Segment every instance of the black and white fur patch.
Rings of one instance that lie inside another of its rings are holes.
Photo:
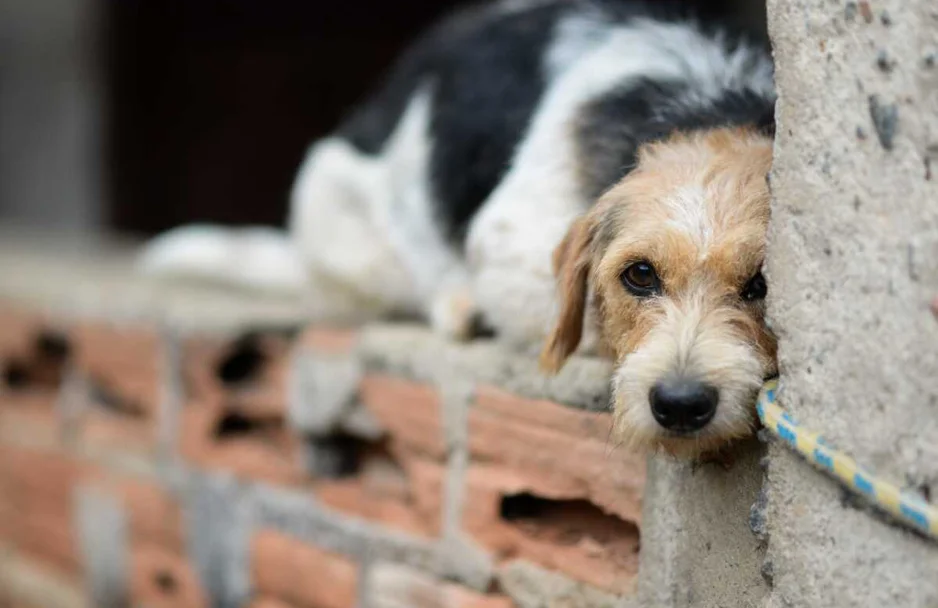
[[[504,4],[471,8],[449,17],[421,38],[397,63],[384,84],[338,131],[364,153],[377,155],[403,113],[408,99],[422,82],[432,78],[430,178],[441,227],[456,244],[462,239],[470,220],[503,176],[551,77],[544,58],[562,22],[590,14],[611,28],[647,18],[667,23],[686,22],[695,16],[686,3],[664,0],[641,2],[547,0]],[[637,146],[670,130],[760,122],[771,119],[772,104],[763,93],[744,88],[724,88],[716,96],[700,97],[700,88],[681,80],[658,80],[650,78],[628,83],[595,99],[581,110],[575,136],[580,143],[585,194],[591,199],[618,180],[632,163]],[[711,27],[712,35],[723,38],[728,52],[743,43],[741,38],[699,21],[701,28]],[[604,34],[600,26],[583,38],[598,38]],[[761,61],[765,58],[753,54],[752,61]]]
[[[571,10],[570,3],[563,0],[552,0],[535,4],[523,10],[498,10],[491,7],[473,8],[454,15],[433,29],[402,57],[379,92],[362,106],[339,130],[361,151],[370,154],[378,153],[402,115],[407,102],[421,83],[432,82],[429,128],[431,141],[430,176],[434,202],[442,229],[454,240],[461,240],[470,219],[506,171],[517,143],[521,139],[547,83],[542,58],[551,41],[553,29],[562,16]]]
[[[642,144],[659,140],[675,132],[731,126],[753,125],[768,132],[774,130],[774,105],[759,92],[749,89],[726,89],[711,97],[697,98],[699,92],[689,83],[678,81],[641,79],[599,97],[585,106],[577,117],[574,137],[579,147],[579,177],[584,196],[589,199],[595,199],[625,176],[635,164],[637,151]]]
[[[631,169],[639,146],[673,132],[740,124],[771,125],[774,103],[771,61],[765,43],[750,42],[709,22],[691,20],[684,3],[661,0],[505,0],[460,11],[427,32],[401,57],[383,84],[333,134],[313,145],[293,185],[287,234],[201,226],[182,228],[157,239],[144,253],[144,268],[156,274],[200,276],[307,297],[311,315],[322,320],[370,319],[398,312],[423,315],[442,333],[463,337],[478,313],[503,337],[522,346],[537,347],[546,332],[554,305],[551,253],[573,219]]]

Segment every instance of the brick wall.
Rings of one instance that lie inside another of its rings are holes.
[[[145,606],[435,608],[589,608],[758,606],[767,593],[771,577],[762,571],[765,555],[762,444],[744,442],[731,455],[736,463],[685,463],[628,453],[610,437],[609,362],[576,356],[556,378],[540,375],[535,359],[505,350],[492,341],[452,344],[415,325],[387,324],[348,329],[309,326],[302,301],[277,300],[188,285],[155,285],[134,274],[125,243],[89,242],[0,228],[0,608],[27,606],[46,608]]]
[[[610,414],[605,411],[607,366],[600,361],[578,360],[558,379],[538,376],[531,361],[513,356],[488,343],[449,345],[415,326],[383,326],[345,330],[243,321],[209,331],[136,317],[60,312],[12,303],[0,308],[0,545],[3,549],[0,606],[230,606],[316,608],[375,607],[504,608],[517,605],[614,605],[635,595],[645,462],[610,443]]]

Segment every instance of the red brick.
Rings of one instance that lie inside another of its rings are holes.
[[[218,376],[218,368],[236,348],[237,339],[208,336],[198,336],[185,340],[183,349],[184,373],[189,400],[181,416],[180,449],[185,458],[204,467],[229,470],[242,476],[278,484],[295,484],[301,482],[306,473],[302,469],[300,440],[289,432],[286,423],[286,379],[290,342],[276,333],[259,336],[256,343],[264,359],[254,373],[241,381],[227,384]],[[233,414],[258,423],[257,429],[221,437],[216,433],[224,417]]]
[[[6,498],[6,490],[0,478],[0,494],[3,498],[0,502],[0,545],[12,540],[16,531],[16,525],[18,518],[18,512],[8,502]]]
[[[13,412],[24,412],[37,411],[50,412],[54,411],[57,396],[55,392],[26,390],[24,391],[8,391],[0,392],[0,412],[10,411]]]
[[[40,510],[20,511],[13,516],[13,526],[10,534],[11,544],[19,553],[28,558],[40,562],[62,574],[77,576],[81,570],[81,560],[70,518],[59,512]]]
[[[366,455],[360,472],[355,476],[337,480],[323,480],[314,482],[314,493],[320,501],[338,511],[380,523],[392,528],[423,536],[436,536],[440,533],[444,467],[436,462],[398,448],[391,453],[379,452]]]
[[[118,414],[111,412],[93,409],[83,413],[80,419],[79,428],[81,442],[87,445],[143,453],[151,453],[155,448],[158,435],[157,421]]]
[[[76,347],[76,363],[79,369],[102,388],[121,400],[129,408],[135,409],[140,417],[154,418],[162,396],[161,385],[162,345],[158,333],[151,327],[144,325],[115,325],[99,323],[80,323],[73,327],[71,334]]]
[[[359,573],[358,565],[345,557],[298,541],[275,531],[262,531],[254,535],[251,551],[251,566],[253,586],[262,596],[270,596],[304,608],[350,608],[356,605],[357,585]]]
[[[23,370],[27,375],[29,390],[55,390],[61,382],[64,361],[50,358],[38,348],[38,338],[45,333],[52,332],[60,335],[62,330],[38,314],[20,308],[0,307],[0,371],[5,372],[15,366]]]
[[[190,563],[181,555],[157,546],[143,544],[132,546],[130,552],[130,594],[133,605],[151,608],[202,608],[208,606],[207,598]]]
[[[72,521],[72,492],[75,484],[85,472],[81,466],[61,454],[6,445],[0,448],[0,494],[3,498],[3,536],[9,540],[12,546],[27,555],[47,563],[60,572],[73,574],[78,572],[79,561]]]
[[[300,483],[305,476],[301,460],[301,442],[290,433],[282,416],[237,409],[240,415],[263,424],[261,429],[220,437],[217,432],[226,414],[234,410],[226,407],[227,403],[217,400],[189,401],[180,418],[180,449],[183,457],[195,464],[204,467],[231,471],[241,476],[272,483],[288,485]]]
[[[342,355],[351,353],[357,344],[358,334],[355,330],[323,327],[309,327],[302,333],[298,341],[298,346],[311,349],[316,352],[325,354]]]
[[[514,608],[515,604],[509,597],[501,595],[482,595],[461,587],[450,585],[448,591],[450,605],[454,608]]]
[[[62,509],[70,509],[73,486],[81,477],[85,470],[81,463],[70,459],[67,454],[7,445],[0,447],[0,475],[3,476],[6,500],[14,506],[54,505]]]
[[[519,556],[600,588],[619,593],[632,591],[637,570],[640,514],[645,475],[645,457],[614,449],[609,440],[612,421],[609,414],[579,411],[546,401],[523,399],[499,389],[485,386],[479,387],[469,417],[469,448],[473,461],[467,474],[467,488],[463,511],[463,526],[478,542],[492,551],[498,561]],[[553,502],[542,503],[546,512],[515,521],[503,520],[501,508],[503,498],[524,493]]]
[[[79,437],[83,443],[98,447],[147,452],[155,448],[158,431],[158,410],[163,398],[163,344],[157,331],[151,326],[139,323],[112,324],[100,322],[75,324],[71,331],[76,353],[76,367],[91,384],[92,391],[90,403],[77,421]]]
[[[129,522],[130,541],[136,545],[154,545],[163,547],[181,554],[185,552],[184,518],[181,506],[175,497],[166,490],[155,483],[129,479],[122,479],[113,482],[112,487],[123,503]]]
[[[373,567],[369,575],[369,588],[375,608],[406,606],[410,608],[511,608],[515,605],[504,595],[482,594],[455,584],[445,582],[406,566],[394,564],[380,564]]]
[[[13,355],[25,355],[31,348],[36,334],[44,325],[44,321],[41,316],[33,312],[27,311],[21,308],[2,305],[0,309],[0,362]]]
[[[4,434],[14,437],[35,437],[39,443],[53,443],[58,440],[59,426],[55,411],[55,402],[58,395],[59,378],[41,378],[41,380],[52,380],[53,387],[46,382],[34,383],[22,388],[8,387],[0,380],[0,428]],[[35,341],[45,324],[38,315],[8,308],[0,307],[0,372],[5,372],[10,364],[26,365],[31,373],[35,373]],[[60,376],[60,370],[45,370],[53,376]]]
[[[431,531],[437,531],[442,525],[442,518],[446,469],[445,467],[433,461],[418,457],[410,457],[400,456],[411,483],[411,501],[415,511],[427,525]]]
[[[276,335],[265,335],[258,338],[257,344],[265,359],[253,375],[241,382],[226,384],[217,375],[218,367],[232,351],[237,340],[205,336],[190,338],[183,343],[183,363],[185,383],[192,398],[215,400],[223,398],[232,406],[259,413],[284,413],[286,408],[286,384],[288,369],[290,344],[287,339]]]
[[[39,514],[62,521],[68,521],[71,514],[71,505],[70,500],[62,500],[57,496],[43,489],[32,487],[25,487],[21,484],[14,483],[6,486],[16,493],[8,499],[7,504],[17,514],[24,516],[31,514]],[[71,495],[72,487],[70,486],[64,489]]]
[[[502,498],[530,491],[527,479],[500,468],[478,464],[470,467],[467,476],[466,496],[463,513],[463,527],[474,539],[492,552],[498,561],[520,557],[565,574],[574,579],[617,593],[626,593],[632,591],[638,566],[639,532],[634,523],[623,521],[614,515],[604,514],[601,510],[584,500],[558,501],[557,506],[544,513],[513,521],[504,520],[501,513]]]
[[[264,597],[256,597],[248,604],[248,608],[296,608],[296,606],[282,601],[276,598]]]
[[[56,394],[49,391],[31,391],[0,392],[0,436],[13,437],[22,439],[26,438],[40,445],[55,445],[61,438],[60,420],[55,407]]]
[[[441,461],[446,456],[446,445],[442,423],[441,402],[438,392],[433,388],[427,385],[384,375],[370,374],[362,380],[361,391],[362,401],[366,407],[395,440]]]
[[[611,418],[610,414],[579,411],[550,402],[524,399],[493,387],[482,386],[478,388],[474,405],[469,414],[469,448],[473,458],[486,463],[496,464],[524,479],[529,489],[540,495],[555,498],[585,498],[627,521],[639,522],[645,477],[645,456],[615,448],[610,439]]]

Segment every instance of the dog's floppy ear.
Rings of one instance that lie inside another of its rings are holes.
[[[590,263],[588,250],[592,236],[592,223],[586,215],[575,221],[568,231],[565,237],[555,250],[553,256],[554,273],[557,279],[560,308],[556,323],[541,353],[540,366],[543,371],[556,374],[571,354],[575,351],[581,340],[587,301],[587,287]]]

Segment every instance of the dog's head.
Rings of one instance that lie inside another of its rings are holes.
[[[619,440],[636,448],[659,449],[687,458],[718,447],[732,439],[751,433],[755,421],[754,400],[764,378],[776,372],[776,340],[764,324],[765,281],[761,273],[769,211],[769,193],[766,178],[771,162],[771,140],[749,129],[735,128],[680,135],[641,148],[635,170],[600,198],[592,210],[575,222],[553,256],[559,287],[561,312],[542,354],[542,368],[556,372],[579,345],[588,299],[596,308],[603,345],[615,355],[615,430]]]

